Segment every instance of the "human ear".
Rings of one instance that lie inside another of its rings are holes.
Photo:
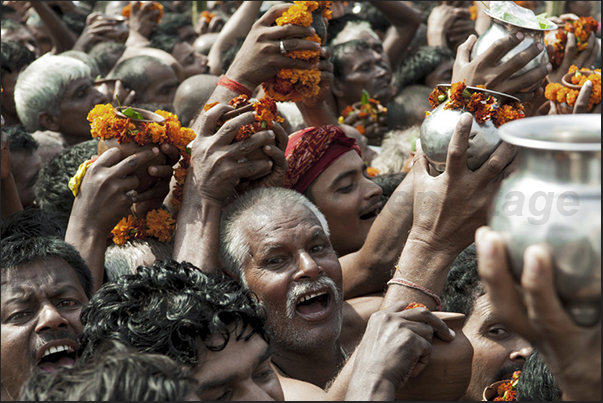
[[[40,112],[38,115],[38,119],[39,123],[44,129],[53,131],[58,132],[59,130],[58,117],[53,114],[49,112],[45,111],[44,112]]]

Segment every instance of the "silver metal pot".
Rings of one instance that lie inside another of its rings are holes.
[[[425,119],[420,129],[421,146],[429,162],[439,173],[445,170],[448,148],[451,139],[460,118],[464,110],[445,110],[445,101],[432,111]],[[477,123],[474,117],[467,153],[467,162],[468,168],[474,171],[483,165],[501,142],[500,138],[497,133],[497,129],[491,120],[481,124]],[[472,87],[466,87],[470,92],[481,92],[495,97],[498,103],[506,103],[512,101],[520,101],[517,98],[498,92]],[[451,87],[451,84],[442,84],[437,87]]]
[[[601,311],[601,121],[599,114],[536,117],[511,122],[499,128],[499,134],[503,141],[518,145],[518,170],[503,183],[490,215],[490,227],[504,235],[509,249],[511,267],[518,281],[521,277],[524,253],[529,245],[544,243],[550,245],[554,262],[556,288],[566,310],[578,325],[589,326],[599,323]]]
[[[527,28],[511,23],[505,21],[493,16],[488,10],[483,10],[487,15],[491,17],[492,21],[490,26],[477,40],[472,50],[471,56],[471,60],[484,53],[497,41],[510,35],[521,31],[525,36],[524,40],[517,46],[501,57],[499,64],[503,64],[535,43],[541,42],[544,49],[538,56],[533,59],[525,66],[509,77],[514,78],[522,75],[541,65],[549,62],[548,54],[546,50],[545,37],[546,32],[558,29],[557,25],[551,22],[549,28],[545,29],[537,29]],[[531,87],[523,91],[530,92],[542,83],[536,83]]]

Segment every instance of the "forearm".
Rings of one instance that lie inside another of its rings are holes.
[[[10,215],[19,211],[23,210],[23,207],[19,197],[17,188],[12,173],[6,178],[2,180],[1,185],[1,213],[2,219]]]
[[[374,6],[381,11],[385,18],[394,26],[395,30],[389,33],[384,41],[384,49],[388,56],[393,67],[397,66],[401,60],[414,37],[418,28],[420,27],[422,20],[421,13],[406,4],[402,1],[370,1]]]
[[[392,279],[400,279],[417,284],[431,291],[437,295],[441,295],[444,287],[449,269],[456,256],[449,253],[435,249],[430,245],[422,241],[414,240],[411,233],[405,246]],[[393,284],[388,287],[385,295],[382,308],[390,306],[396,302],[401,300],[421,303],[425,305],[431,310],[436,310],[436,303],[434,299],[422,291],[410,287]]]
[[[395,400],[396,387],[381,374],[369,374],[361,364],[358,368],[355,364],[357,360],[357,352],[355,351],[337,376],[332,385],[327,392],[326,401],[391,401]]]
[[[69,221],[65,237],[65,241],[76,248],[88,266],[91,272],[94,284],[93,288],[93,292],[98,291],[103,284],[105,267],[104,269],[105,254],[107,243],[107,235],[90,227],[85,225],[87,223],[72,216]]]
[[[31,1],[32,6],[36,11],[47,28],[53,42],[53,53],[58,54],[72,49],[77,39],[74,33],[72,33],[58,15],[43,1]]]
[[[317,127],[327,125],[339,125],[338,120],[326,103],[322,102],[318,105],[313,107],[309,107],[303,104],[303,102],[296,103],[302,115],[305,123],[306,127]]]
[[[261,1],[247,1],[242,3],[235,13],[229,18],[217,38],[208,55],[209,61],[210,73],[218,76],[222,74],[222,63],[221,55],[228,47],[233,46],[236,42],[237,38],[244,38],[248,34],[256,20],[263,2]]]
[[[205,272],[210,272],[219,267],[219,247],[220,223],[222,212],[222,206],[216,202],[207,200],[186,189],[178,219],[178,225],[174,237],[174,249],[173,258],[179,262],[186,261],[191,263]]]
[[[413,215],[413,184],[411,178],[403,181],[392,195],[373,225],[361,250],[353,254],[345,256],[340,259],[343,271],[345,300],[377,292],[384,292],[387,281],[391,279],[392,272],[400,256],[409,233],[412,227]]]

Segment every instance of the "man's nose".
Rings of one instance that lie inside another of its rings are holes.
[[[525,362],[530,355],[532,354],[533,350],[534,349],[530,346],[525,346],[521,348],[512,352],[511,351],[510,357],[511,361],[515,361],[513,362],[520,361]]]
[[[63,317],[56,307],[50,304],[45,304],[40,310],[36,327],[36,332],[38,333],[45,330],[52,330],[57,329],[61,327],[67,327],[68,323],[67,319]]]

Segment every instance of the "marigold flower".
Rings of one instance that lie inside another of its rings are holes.
[[[491,120],[496,127],[500,127],[501,125],[513,120],[521,119],[525,117],[525,113],[523,105],[517,102],[501,105],[494,96],[477,91],[472,93],[464,82],[453,83],[448,92],[442,87],[436,87],[430,95],[429,99],[430,103],[434,109],[446,101],[444,109],[449,110],[463,110],[472,113],[477,123],[482,124]]]
[[[367,167],[367,172],[370,178],[376,177],[376,176],[380,175],[380,170],[376,168],[371,167]]]
[[[141,239],[146,236],[144,219],[132,216],[128,216],[123,218],[114,228],[111,233],[113,237],[113,242],[117,245],[122,245],[130,239]]]
[[[175,228],[176,221],[168,211],[161,209],[159,210],[152,210],[147,214],[146,219],[147,233],[162,242],[171,242],[172,234]]]
[[[206,10],[202,12],[199,18],[199,20],[204,19],[206,23],[208,23],[209,24],[215,16],[215,13],[210,13],[210,12]]]
[[[551,62],[555,68],[558,68],[562,63],[565,53],[567,42],[567,33],[573,33],[576,37],[576,56],[588,48],[588,40],[591,34],[597,32],[599,23],[592,17],[580,17],[578,20],[566,22],[563,27],[559,27],[555,36],[555,40],[552,44],[554,46],[555,50],[554,56],[551,58]],[[547,40],[547,45],[551,44]]]
[[[149,12],[156,10],[159,10],[159,14],[156,20],[157,25],[158,24],[160,23],[163,16],[163,5],[157,2],[153,2],[153,3],[149,8]],[[128,4],[123,8],[121,12],[122,16],[129,18],[131,14],[132,8],[130,4]],[[137,2],[136,7],[137,11],[141,6],[141,2]]]
[[[281,71],[273,78],[262,84],[264,90],[267,95],[279,102],[291,101],[296,102],[302,101],[303,99],[315,97],[320,91],[321,73],[316,66],[313,69],[307,70],[286,69]],[[320,8],[324,8],[323,17],[330,19],[331,15],[330,12],[331,2],[326,1],[322,2],[312,1],[294,1],[287,11],[282,14],[276,21],[277,26],[282,26],[290,24],[308,27],[312,24],[314,18],[312,13]],[[320,51],[292,51],[287,53],[288,57],[304,60],[314,64],[318,62],[320,55]],[[322,42],[318,35],[314,35],[305,39],[314,41],[318,43]]]

